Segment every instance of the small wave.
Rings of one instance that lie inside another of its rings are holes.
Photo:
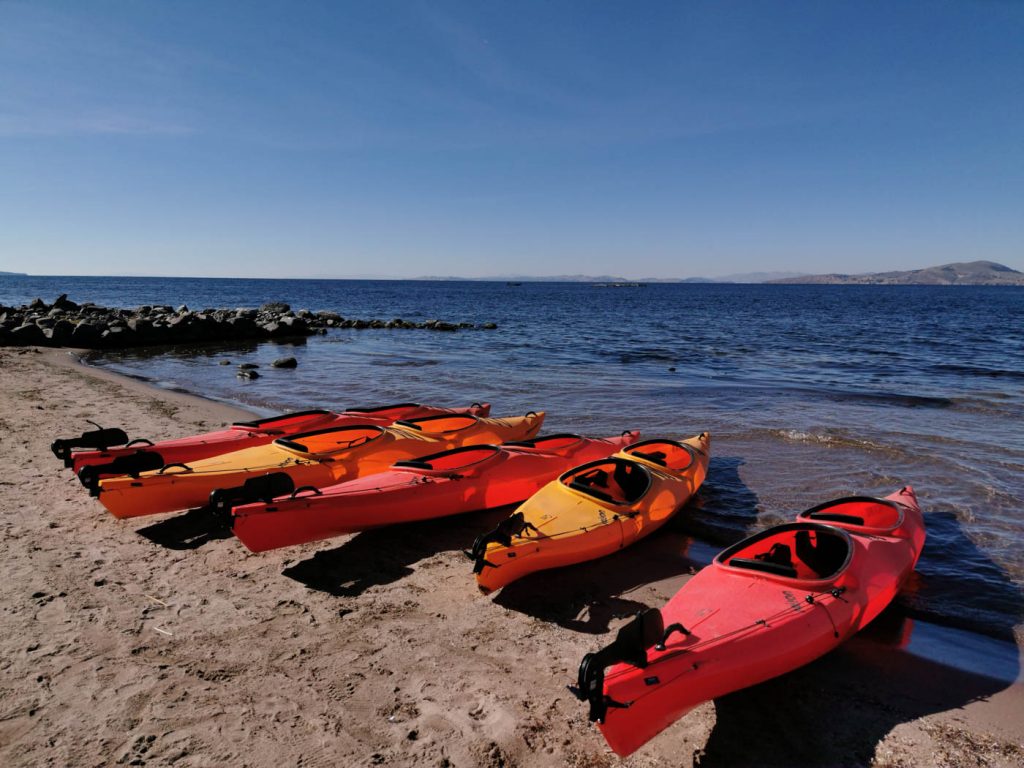
[[[1024,380],[1024,371],[1011,370],[988,368],[980,366],[972,366],[952,364],[940,364],[931,366],[930,370],[937,372],[953,373],[961,375],[994,378],[1005,378],[1013,380]]]
[[[436,360],[375,360],[370,362],[371,365],[389,367],[425,367],[429,366],[440,365],[440,361]]]
[[[860,402],[907,407],[919,407],[942,408],[955,406],[955,402],[951,398],[900,394],[885,392],[865,392],[834,390],[817,390],[826,399],[843,402]]]

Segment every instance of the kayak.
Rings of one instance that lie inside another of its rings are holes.
[[[682,507],[700,487],[707,473],[710,439],[707,432],[681,442],[658,439],[638,442],[609,457],[575,467],[540,489],[492,532],[477,538],[471,553],[478,586],[487,594],[533,572],[577,563],[612,554],[658,529]]]
[[[637,441],[640,433],[627,431],[617,438],[593,439],[565,433],[499,445],[478,445],[461,447],[417,459],[398,462],[386,471],[320,489],[315,488],[299,493],[292,490],[271,502],[247,503],[230,510],[230,524],[234,533],[248,549],[257,552],[314,541],[376,527],[411,522],[520,503],[560,473],[577,464],[607,456]]]
[[[124,431],[116,430],[124,438],[122,447],[87,450],[76,450],[67,447],[68,440],[56,440],[52,446],[53,452],[69,466],[88,488],[101,477],[157,469],[169,463],[194,461],[245,448],[268,444],[280,436],[348,424],[373,424],[388,425],[398,420],[448,414],[489,415],[490,405],[476,403],[468,408],[449,409],[411,403],[403,403],[369,408],[355,408],[337,412],[317,409],[284,414],[262,419],[235,423],[224,429],[187,437],[155,442],[140,438],[129,443]],[[94,431],[72,441],[108,439]],[[94,468],[84,473],[86,466]]]
[[[924,522],[912,488],[907,487],[883,499],[858,496],[831,501],[800,514],[795,522],[768,528],[723,551],[692,579],[660,610],[645,611],[620,630],[615,641],[601,651],[585,656],[579,670],[577,697],[590,703],[590,719],[597,722],[610,747],[621,756],[629,755],[698,704],[799,668],[832,650],[875,618],[890,602],[913,571],[925,542]]]
[[[286,473],[296,486],[324,486],[385,470],[397,461],[415,458],[458,446],[526,439],[535,436],[543,423],[544,413],[531,413],[521,417],[495,418],[467,415],[439,415],[399,421],[390,426],[359,424],[325,428],[278,438],[271,443],[192,462],[168,464],[158,470],[139,473],[138,477],[118,476],[99,480],[93,493],[114,516],[124,518],[179,510],[206,505],[214,491],[233,489],[254,478],[271,473]]]

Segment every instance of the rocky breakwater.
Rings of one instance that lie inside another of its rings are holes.
[[[456,331],[462,329],[494,329],[496,324],[453,323],[434,320],[418,323],[397,318],[389,321],[346,318],[335,312],[300,310],[294,313],[288,304],[278,302],[265,304],[258,309],[247,308],[190,310],[187,306],[143,306],[132,309],[103,307],[90,303],[77,304],[63,295],[49,305],[39,299],[20,307],[0,307],[0,346],[41,346],[95,349],[258,340],[299,338],[326,333],[329,328],[384,329],[422,329],[442,331]]]

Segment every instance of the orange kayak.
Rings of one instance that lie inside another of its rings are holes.
[[[637,441],[639,432],[626,432],[620,437],[598,439],[562,434],[499,445],[478,445],[462,447],[398,463],[383,472],[319,489],[313,488],[300,493],[290,489],[273,501],[243,504],[231,509],[231,529],[247,548],[256,552],[304,543],[376,527],[422,520],[504,506],[523,501],[560,473],[577,464],[609,455]]]
[[[95,493],[106,508],[117,517],[131,517],[179,510],[205,505],[214,491],[239,487],[249,479],[272,473],[286,473],[296,486],[324,486],[385,470],[397,461],[415,458],[458,446],[526,439],[535,436],[543,424],[544,413],[530,413],[525,416],[505,418],[478,417],[470,415],[441,415],[401,421],[387,427],[371,424],[348,425],[311,431],[279,438],[270,443],[188,463],[169,464],[156,471],[143,472],[136,477],[118,476],[99,480]]]
[[[399,420],[451,414],[489,415],[491,405],[475,403],[468,408],[449,409],[411,403],[367,408],[355,408],[340,412],[313,410],[284,414],[267,418],[233,424],[228,428],[192,436],[156,442],[140,439],[129,442],[122,430],[104,430],[84,433],[80,438],[55,441],[52,447],[55,454],[70,466],[86,487],[92,488],[101,477],[159,469],[167,464],[193,461],[272,442],[276,438],[300,432],[353,424],[377,424],[385,426]],[[117,448],[106,447],[93,450],[75,450],[74,445],[105,443],[112,432],[120,433],[127,444]]]
[[[914,568],[925,542],[924,522],[913,491],[909,486],[885,498],[851,497],[833,501],[802,513],[795,522],[769,528],[721,552],[712,564],[690,579],[662,609],[646,611],[620,630],[614,643],[585,657],[580,667],[577,696],[590,703],[590,719],[597,722],[610,747],[621,756],[629,755],[698,704],[786,673],[826,654],[870,622],[889,604]]]
[[[543,487],[492,532],[478,538],[473,546],[474,570],[479,588],[487,594],[533,572],[587,561],[616,552],[658,529],[697,491],[706,476],[710,444],[708,432],[684,441],[649,440],[633,444],[612,456],[578,466]]]

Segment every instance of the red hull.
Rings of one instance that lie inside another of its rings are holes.
[[[698,704],[791,671],[827,653],[875,618],[889,604],[914,568],[926,538],[923,520],[912,489],[906,488],[882,500],[859,497],[833,502],[801,514],[795,523],[774,527],[723,551],[711,565],[689,580],[652,621],[662,628],[659,641],[640,640],[639,659],[646,657],[646,665],[636,666],[637,653],[631,653],[631,663],[618,662],[609,667],[601,684],[605,701],[592,712],[611,748],[620,755],[629,755]],[[665,641],[664,627],[672,630]],[[619,708],[607,701],[628,705]]]
[[[579,463],[603,458],[638,440],[639,432],[628,432],[619,438],[589,439],[576,436],[552,436],[518,444],[462,448],[395,465],[391,470],[324,488],[321,495],[300,494],[297,498],[280,498],[269,504],[255,503],[233,509],[233,531],[248,549],[256,552],[305,543],[371,528],[493,508],[522,502],[554,478]]]
[[[103,450],[72,451],[71,456],[73,470],[77,475],[83,467],[109,463],[119,458],[141,453],[158,453],[164,465],[176,463],[186,463],[216,456],[229,452],[266,444],[286,435],[352,424],[370,424],[386,426],[400,420],[447,414],[489,415],[491,405],[485,404],[458,409],[449,409],[417,404],[403,404],[369,409],[354,409],[338,413],[320,410],[289,414],[248,422],[237,423],[225,429],[188,437],[157,442],[151,445],[114,448]]]

